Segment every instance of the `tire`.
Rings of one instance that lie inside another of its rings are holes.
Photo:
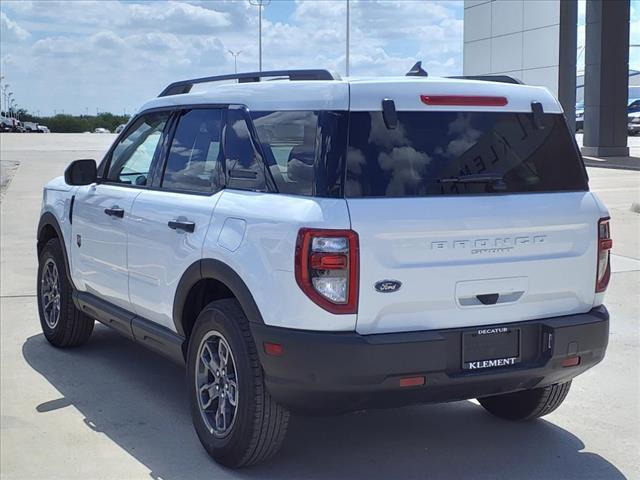
[[[204,448],[215,461],[225,466],[235,468],[260,463],[273,456],[279,449],[285,437],[289,419],[289,412],[273,400],[266,388],[263,373],[247,319],[236,299],[223,299],[209,303],[198,316],[189,340],[187,356],[187,378],[192,417],[195,429]],[[229,346],[227,366],[224,370],[220,344]],[[228,388],[226,397],[220,397],[217,390],[212,390],[216,380],[222,392],[225,381]],[[223,404],[222,411],[229,407],[228,416],[214,413],[221,411],[219,403],[223,400],[229,404]],[[212,372],[216,369],[222,374],[218,377]],[[210,368],[205,367],[205,362],[200,358],[205,358]],[[233,381],[237,387],[233,396]],[[234,412],[232,402],[232,397],[236,404]]]
[[[89,338],[94,328],[94,320],[88,317],[75,306],[72,297],[73,288],[67,274],[66,266],[61,244],[57,238],[53,238],[46,243],[39,256],[37,291],[38,308],[41,326],[45,337],[52,345],[62,348],[83,345]],[[51,316],[52,306],[47,302],[53,298],[58,298],[52,302],[54,309],[57,302],[57,315]],[[57,284],[56,290],[51,290],[47,278],[53,278],[55,273],[55,279],[51,281]],[[56,296],[51,292],[57,292]]]
[[[514,421],[523,421],[530,420],[544,416],[552,412],[561,405],[568,393],[571,385],[571,380],[565,383],[557,384],[546,387],[499,395],[481,398],[478,398],[479,403],[488,411],[492,414],[503,419]]]

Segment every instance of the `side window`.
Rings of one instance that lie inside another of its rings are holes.
[[[252,112],[252,118],[263,150],[268,160],[273,159],[273,162],[268,162],[279,191],[283,193],[303,195],[311,195],[313,191],[316,156],[316,140],[318,129],[318,113],[311,111],[274,111],[270,112]]]
[[[172,141],[162,182],[162,187],[168,189],[207,193],[212,193],[219,188],[221,131],[222,111],[218,109],[196,109],[182,112]]]
[[[120,140],[113,151],[108,171],[106,177],[107,181],[140,186],[146,186],[149,180],[149,173],[154,156],[159,146],[163,131],[170,114],[166,111],[142,116],[137,120],[124,138]]]
[[[244,111],[237,109],[228,109],[225,130],[225,141],[224,145],[225,159],[225,167],[227,178],[227,185],[231,188],[254,190],[265,190],[264,165],[262,159],[253,142]]]

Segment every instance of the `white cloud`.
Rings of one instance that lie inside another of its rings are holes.
[[[5,13],[0,11],[0,40],[2,43],[7,42],[23,41],[30,37],[30,33],[15,22],[8,18],[8,17]]]

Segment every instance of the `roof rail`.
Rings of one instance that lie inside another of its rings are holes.
[[[510,76],[504,75],[473,75],[471,76],[452,76],[446,78],[474,80],[494,82],[516,84],[520,84],[524,85],[524,82],[520,81],[520,80]]]
[[[163,90],[158,97],[189,93],[192,88],[195,84],[207,83],[228,80],[238,80],[238,83],[260,82],[262,78],[275,77],[287,77],[290,81],[309,80],[341,80],[340,76],[327,70],[319,69],[310,69],[306,70],[282,70],[240,73],[198,78],[180,81],[172,83]]]

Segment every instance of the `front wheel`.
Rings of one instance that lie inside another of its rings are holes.
[[[530,420],[544,416],[552,412],[562,404],[568,393],[571,385],[571,381],[564,383],[556,384],[546,387],[487,397],[482,398],[478,398],[479,403],[488,411],[496,416],[507,420],[516,421]]]
[[[72,297],[73,288],[66,272],[65,260],[62,251],[62,245],[56,237],[46,243],[39,256],[37,293],[39,317],[45,338],[53,345],[57,347],[70,347],[82,345],[90,338],[94,325],[94,320],[88,317],[75,306]]]
[[[273,400],[265,387],[263,373],[247,319],[236,299],[224,299],[212,302],[199,314],[189,341],[187,360],[187,376],[193,423],[201,443],[213,459],[227,467],[241,467],[262,462],[275,454],[284,440],[289,420],[289,412]]]

